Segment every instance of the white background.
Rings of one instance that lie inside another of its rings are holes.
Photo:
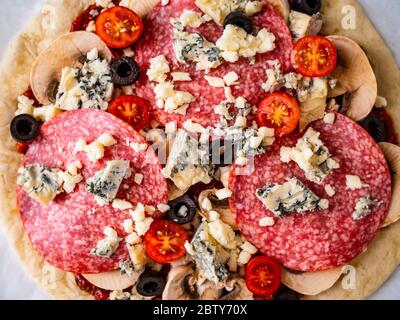
[[[10,247],[1,227],[0,230],[0,299],[49,299],[46,293],[37,286],[27,273],[25,273],[15,253]],[[0,54],[2,54],[7,46],[7,44],[40,8],[43,0],[1,0],[0,23]],[[396,0],[360,0],[366,9],[369,15],[394,52],[396,53],[397,61],[400,62],[400,42],[398,16],[400,12],[400,1]],[[377,293],[371,299],[400,299],[400,268]]]

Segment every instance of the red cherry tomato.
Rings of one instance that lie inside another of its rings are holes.
[[[270,299],[273,295],[279,288],[281,284],[281,267],[277,260],[271,257],[263,256],[257,256],[252,259],[246,266],[245,278],[246,284],[249,290],[256,295],[264,297]]]
[[[136,130],[140,130],[144,127],[150,122],[150,118],[149,105],[147,101],[137,96],[129,95],[124,95],[126,96],[121,96],[112,101],[109,106],[108,109],[109,112],[114,115],[128,123]]]
[[[29,143],[24,143],[18,142],[16,146],[17,152],[23,154],[25,154],[27,152],[29,145]]]
[[[149,257],[157,263],[164,264],[177,260],[183,257],[186,254],[185,243],[188,239],[188,235],[183,227],[177,224],[167,220],[160,220],[153,222],[148,232],[146,233],[144,238],[146,251]]]
[[[110,48],[124,48],[129,46],[139,39],[143,31],[143,24],[140,16],[133,11],[126,7],[116,6],[108,9],[101,13],[96,22],[96,33]]]
[[[91,5],[76,18],[73,22],[70,30],[71,32],[80,31],[85,31],[87,28],[90,22],[95,20],[101,12],[103,8],[103,7],[94,4],[92,5]]]
[[[335,69],[337,62],[337,52],[336,48],[332,42],[323,36],[307,36],[298,40],[293,49],[292,58],[293,65],[296,71],[306,77],[323,77],[331,73]]]
[[[256,120],[259,127],[275,128],[275,135],[280,137],[288,134],[294,131],[298,124],[300,117],[300,110],[299,105],[295,98],[283,92],[275,92],[265,98],[259,105],[256,116]]]

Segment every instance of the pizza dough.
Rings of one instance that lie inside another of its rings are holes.
[[[94,1],[91,0],[48,0],[41,11],[11,44],[2,61],[0,75],[0,136],[2,143],[0,150],[0,196],[2,200],[0,204],[1,217],[10,239],[27,271],[31,273],[38,283],[57,299],[93,299],[88,293],[82,291],[76,286],[73,274],[62,271],[46,263],[33,248],[25,231],[16,204],[16,193],[15,189],[17,172],[22,156],[15,151],[15,143],[9,135],[9,125],[16,109],[18,95],[24,92],[29,83],[29,73],[36,56],[60,35],[66,33],[75,17]],[[375,70],[379,87],[379,94],[388,99],[388,110],[394,119],[400,119],[400,72],[392,54],[361,8],[355,0],[324,0],[322,11],[325,23],[324,32],[328,34],[342,34],[355,40],[366,50]],[[351,263],[356,269],[356,290],[343,290],[340,280],[334,287],[319,295],[305,298],[316,299],[365,299],[382,285],[400,263],[400,223],[396,223],[379,232],[377,236],[366,252],[361,255]],[[346,4],[355,9],[357,22],[355,30],[344,30],[341,25],[343,17],[342,9]],[[143,14],[147,13],[150,8],[148,1],[130,0],[131,7]],[[400,137],[400,121],[395,121],[396,129]]]

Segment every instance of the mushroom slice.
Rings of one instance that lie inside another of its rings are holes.
[[[170,201],[174,200],[182,196],[186,193],[187,190],[182,190],[177,187],[176,186],[174,183],[169,180],[167,182],[168,186],[169,200]]]
[[[162,300],[185,300],[192,299],[197,297],[197,292],[194,286],[194,270],[190,266],[186,265],[181,265],[171,269],[168,275],[167,282],[162,295]]]
[[[295,291],[301,294],[306,295],[316,295],[331,288],[337,281],[340,277],[342,273],[342,268],[337,268],[324,271],[314,272],[300,272],[300,273],[283,268],[282,273],[282,281],[286,286]]]
[[[300,118],[300,131],[302,131],[311,123],[324,117],[327,103],[326,102],[326,98],[317,98],[313,99],[307,100],[301,103],[300,108],[301,113]]]
[[[89,32],[81,31],[69,33],[58,38],[46,49],[39,55],[34,63],[31,71],[30,80],[33,93],[39,102],[44,105],[49,105],[55,101],[55,95],[61,76],[63,67],[75,67],[79,65],[81,58],[94,48],[98,48],[99,56],[111,62],[112,54],[110,50],[102,40],[96,34]]]
[[[290,10],[290,6],[288,0],[268,0],[268,1],[282,16],[285,20],[287,23],[289,19]]]
[[[138,14],[143,17],[150,13],[155,6],[161,1],[159,0],[129,0],[129,2],[128,7],[134,11]]]
[[[230,284],[232,286],[233,284],[233,288],[231,286],[231,289],[228,293],[221,297],[221,300],[254,300],[254,297],[252,292],[248,290],[248,289],[245,283],[244,279],[236,278],[235,277]]]
[[[354,41],[344,36],[336,35],[326,37],[336,46],[338,54],[338,65],[331,76],[338,81],[335,87],[329,91],[329,97],[336,97],[350,92],[350,105],[346,115],[355,121],[362,120],[370,113],[375,103],[377,96],[377,81],[373,70],[367,56],[361,47]]]
[[[82,274],[82,276],[95,286],[102,289],[107,290],[113,291],[118,290],[123,290],[132,286],[136,283],[139,276],[138,272],[132,272],[131,277],[126,274],[122,274],[118,269],[114,271],[106,272],[95,274]]]
[[[210,210],[205,208],[204,207],[204,201],[207,199],[211,201],[212,207],[212,211],[218,212],[222,221],[231,226],[234,230],[238,230],[234,217],[227,201],[219,200],[215,195],[216,189],[209,189],[201,192],[198,198],[198,201],[200,209],[200,214],[208,221],[210,221],[210,217],[209,214]]]
[[[222,294],[222,288],[217,284],[211,281],[206,280],[206,282],[202,284],[197,287],[199,294],[199,300],[219,300]]]
[[[382,227],[385,227],[399,220],[400,218],[400,156],[400,147],[396,145],[389,143],[383,142],[378,144],[384,154],[389,166],[392,173],[392,197],[389,212],[384,223]]]

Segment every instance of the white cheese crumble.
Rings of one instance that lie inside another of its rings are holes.
[[[197,28],[201,26],[204,22],[208,22],[211,18],[207,15],[202,15],[201,13],[191,10],[185,9],[179,18],[179,21],[183,28],[188,26],[193,28]]]
[[[275,223],[274,219],[271,217],[265,217],[259,220],[259,224],[262,228],[263,227],[273,226]]]
[[[329,197],[333,197],[336,193],[335,188],[330,185],[329,184],[324,187],[325,191]]]
[[[167,75],[170,71],[170,69],[169,64],[164,55],[159,55],[150,59],[150,66],[146,73],[150,81],[158,82],[159,83],[163,82],[167,79]]]
[[[85,147],[84,151],[86,152],[88,159],[92,162],[96,162],[104,157],[104,146],[97,140],[93,142]]]
[[[192,80],[190,74],[186,72],[172,72],[171,74],[173,83],[174,82],[183,81],[190,81]]]
[[[370,196],[368,195],[360,197],[356,203],[354,211],[352,215],[352,219],[357,221],[362,219],[369,215],[372,211],[372,208],[373,202]]]
[[[111,134],[107,133],[103,133],[100,137],[97,138],[97,141],[103,145],[105,147],[109,147],[116,144],[117,142]]]
[[[240,247],[242,250],[247,252],[251,254],[252,255],[256,254],[257,252],[258,251],[256,247],[249,242],[247,241],[245,241]]]
[[[139,185],[143,182],[144,177],[143,174],[137,173],[134,176],[134,182]]]
[[[62,187],[66,193],[72,193],[74,190],[77,184],[78,184],[83,180],[83,176],[77,173],[75,174],[71,174],[67,172],[60,171],[58,174],[63,183]]]
[[[204,77],[210,86],[214,87],[221,88],[225,87],[225,83],[223,79],[222,78],[209,76],[204,76]]]
[[[133,222],[132,219],[125,219],[123,223],[123,228],[126,233],[131,234],[134,230],[133,226]]]
[[[128,201],[120,199],[116,199],[112,201],[112,206],[114,209],[123,210],[127,210],[133,208],[133,205]]]
[[[91,250],[91,253],[96,256],[109,258],[114,254],[117,249],[119,245],[120,239],[117,232],[112,228],[107,226],[104,230],[104,232],[105,238],[101,240],[97,243],[96,247]]]
[[[225,189],[216,190],[215,194],[218,199],[221,200],[226,199],[230,197],[231,197],[232,193],[232,191],[227,188],[223,188]]]
[[[327,124],[332,124],[330,125],[334,124],[335,120],[335,114],[333,113],[328,113],[324,115],[323,121]]]
[[[163,213],[168,212],[166,211],[170,210],[170,206],[167,204],[158,204],[157,207],[158,210]]]
[[[127,243],[133,245],[137,244],[142,243],[142,239],[137,233],[133,231],[134,230],[132,226],[132,230],[128,235],[125,239]],[[130,227],[129,230],[131,230]]]
[[[221,37],[217,40],[216,45],[220,50],[222,58],[226,61],[233,63],[239,60],[240,57],[249,58],[256,56],[258,54],[269,52],[275,49],[275,36],[266,29],[264,28],[259,31],[256,36],[249,34],[241,28],[233,25],[227,25]]]
[[[252,256],[251,254],[246,251],[241,251],[240,253],[237,261],[239,265],[246,265],[250,260]]]
[[[145,208],[143,204],[142,203],[138,203],[134,211],[133,209],[130,213],[134,222],[136,223],[144,220],[145,218]]]
[[[359,176],[351,175],[346,175],[346,190],[356,190],[368,187],[368,185],[363,183],[360,177]]]
[[[145,235],[145,234],[149,229],[153,221],[153,218],[149,217],[147,217],[143,220],[135,223],[135,230],[138,235],[141,236]]]
[[[237,82],[239,79],[239,75],[237,73],[232,71],[232,72],[227,73],[223,78],[224,81],[227,86],[231,86],[237,84]]]
[[[306,132],[303,137],[298,140],[297,145],[293,148],[281,147],[280,153],[281,161],[285,163],[292,161],[296,162],[299,167],[304,171],[307,179],[320,184],[329,174],[334,169],[338,169],[340,166],[338,161],[332,157],[328,149],[319,138],[320,133],[311,128],[309,128]]]
[[[236,246],[235,237],[235,233],[232,228],[221,220],[217,219],[218,220],[213,221],[208,224],[208,230],[211,236],[216,240],[224,247],[230,249],[234,249]]]
[[[202,208],[207,211],[211,211],[212,209],[212,204],[209,198],[205,197],[202,202],[201,205]]]

